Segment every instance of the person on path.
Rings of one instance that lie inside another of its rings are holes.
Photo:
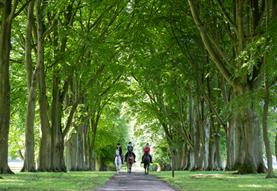
[[[125,155],[125,162],[127,162],[128,153],[131,152],[134,158],[134,162],[136,162],[135,158],[136,160],[136,156],[133,151],[133,147],[132,142],[129,142],[127,146],[127,153]]]
[[[149,143],[146,143],[146,144],[143,150],[144,152],[143,156],[142,157],[142,162],[140,163],[143,163],[144,159],[145,156],[148,155],[149,155],[150,159],[150,163],[152,163],[152,156],[150,154],[150,147]]]
[[[117,143],[116,150],[117,150],[116,153],[118,151],[121,158],[122,163],[123,165],[123,157],[122,152],[122,148],[120,143]]]

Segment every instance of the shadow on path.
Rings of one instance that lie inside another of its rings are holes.
[[[130,174],[124,173],[121,172],[119,175],[115,175],[102,187],[95,190],[96,191],[175,191],[174,189],[170,187],[164,182],[153,176],[149,175],[144,175],[144,173],[135,172]]]

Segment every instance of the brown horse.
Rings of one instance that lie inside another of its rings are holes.
[[[130,175],[131,171],[131,169],[134,162],[134,157],[132,153],[133,152],[128,152],[127,159],[127,171]]]

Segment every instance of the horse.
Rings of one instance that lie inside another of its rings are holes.
[[[122,164],[122,160],[120,155],[119,150],[116,150],[116,154],[114,162],[115,164],[117,174],[119,174]]]
[[[132,152],[128,151],[127,159],[126,163],[127,161],[127,171],[130,175],[131,171],[132,165],[134,162],[134,157]]]
[[[150,160],[150,155],[149,154],[145,154],[143,158],[142,164],[143,162],[144,164],[145,174],[149,174]]]

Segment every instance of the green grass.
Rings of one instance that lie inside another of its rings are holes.
[[[49,190],[53,191],[54,190],[60,191],[87,190],[92,190],[104,184],[115,172],[91,172],[85,171],[83,172],[56,173],[48,173],[50,172],[42,173],[17,173],[13,175],[0,175],[4,179],[0,179],[0,190],[17,191],[27,191],[25,190],[34,191],[45,191]]]
[[[198,171],[194,172],[182,171],[176,171],[173,179],[169,170],[165,172],[151,172],[151,175],[156,175],[181,191],[277,191],[277,179],[265,179],[265,174],[247,175],[238,175],[231,172],[208,172]],[[83,172],[55,173],[17,173],[13,175],[0,175],[4,179],[0,179],[0,191],[6,190],[11,191],[24,191],[28,190],[35,191],[39,190],[40,191],[53,190],[61,191],[92,190],[104,184],[115,172],[89,172],[85,171]]]
[[[265,174],[241,175],[235,174],[232,172],[209,172],[197,171],[193,172],[183,171],[176,171],[174,179],[171,176],[171,171],[163,172],[150,173],[157,176],[164,180],[177,189],[183,191],[277,191],[277,178],[271,179],[265,179]],[[277,174],[277,172],[274,173]]]

